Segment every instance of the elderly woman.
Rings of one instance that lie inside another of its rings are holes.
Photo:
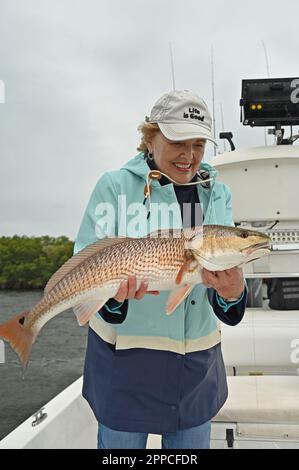
[[[98,448],[146,448],[147,433],[162,434],[162,448],[183,449],[209,448],[211,421],[223,405],[227,397],[226,375],[222,355],[217,318],[232,327],[241,321],[245,310],[247,290],[240,268],[234,268],[219,272],[203,271],[203,284],[198,284],[170,316],[165,315],[165,305],[168,292],[147,292],[147,282],[136,285],[136,278],[132,276],[121,284],[118,291],[90,321],[84,373],[83,395],[89,403],[99,423]],[[230,190],[222,183],[215,181],[217,173],[215,169],[202,161],[207,140],[213,141],[211,134],[211,117],[204,100],[189,91],[173,91],[164,95],[156,102],[149,117],[140,127],[142,138],[138,154],[118,170],[105,173],[96,184],[85,212],[75,244],[75,252],[103,237],[126,235],[134,223],[125,218],[134,215],[132,208],[139,202],[146,212],[145,223],[139,223],[139,236],[161,228],[173,228],[192,227],[201,223],[233,226]],[[159,216],[150,209],[155,202],[178,208],[171,219]],[[149,188],[148,177],[150,170],[159,170],[161,178],[153,180]],[[102,215],[103,203],[107,210],[113,206],[113,221]]]

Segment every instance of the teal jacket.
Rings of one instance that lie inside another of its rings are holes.
[[[220,342],[220,332],[219,323],[208,298],[208,290],[204,285],[200,284],[193,288],[192,292],[177,308],[171,316],[165,315],[165,306],[169,291],[163,291],[157,296],[146,295],[142,300],[130,300],[125,321],[120,324],[110,324],[98,313],[90,320],[90,326],[105,342],[115,345],[116,350],[143,348],[184,354],[211,348]],[[75,253],[101,238],[109,236],[128,235],[142,236],[160,228],[169,228],[169,220],[143,217],[147,224],[140,224],[138,234],[136,232],[138,215],[134,213],[130,214],[134,203],[139,203],[138,208],[142,205],[147,174],[150,170],[144,158],[144,154],[140,153],[118,170],[107,172],[99,179],[93,191],[86,209],[75,244]],[[216,180],[218,171],[207,163],[201,163],[201,169],[208,171],[215,179],[207,189],[198,184],[197,189],[204,216],[204,224],[216,224],[234,226],[232,211],[231,193],[226,185]],[[182,228],[181,214],[172,183],[161,186],[159,182],[154,180],[150,202],[172,204],[178,208],[174,210],[171,222],[171,228]],[[108,211],[113,207],[115,215],[111,224],[103,217],[104,203],[109,203]],[[219,301],[225,311],[230,307],[220,297]],[[135,233],[124,233],[127,227]],[[147,211],[147,207],[143,205],[140,210]]]

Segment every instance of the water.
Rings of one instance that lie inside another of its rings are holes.
[[[13,430],[42,406],[82,375],[87,337],[87,327],[79,327],[74,314],[71,310],[67,310],[47,323],[41,331],[33,347],[29,364],[26,371],[24,381],[22,377],[22,370],[17,356],[6,343],[5,348],[5,363],[0,365],[0,440]],[[42,298],[43,294],[42,290],[28,291],[14,291],[0,291],[0,322],[2,323],[16,314],[33,306]]]

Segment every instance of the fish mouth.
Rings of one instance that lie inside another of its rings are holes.
[[[265,242],[261,242],[249,247],[242,249],[241,252],[243,254],[246,256],[249,256],[258,250],[266,250],[266,253],[268,250],[269,254],[271,249],[271,245],[270,241],[263,241]]]

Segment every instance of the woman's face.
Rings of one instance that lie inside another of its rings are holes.
[[[150,153],[153,153],[155,162],[160,171],[166,174],[178,183],[186,183],[190,181],[196,173],[204,155],[205,145],[206,141],[203,139],[195,139],[183,141],[169,141],[161,132],[157,132],[147,143]]]

